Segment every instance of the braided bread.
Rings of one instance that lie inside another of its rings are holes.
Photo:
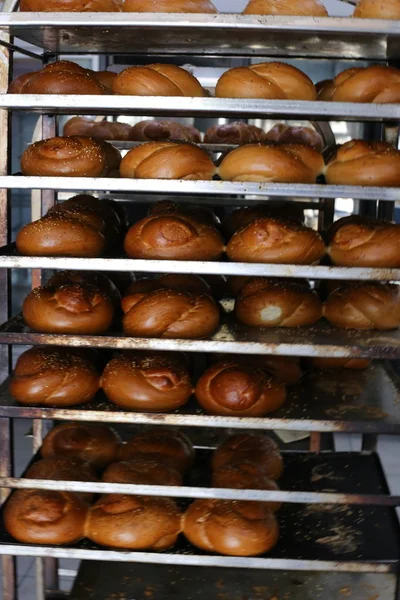
[[[47,65],[40,70],[19,76],[10,83],[8,93],[29,94],[70,94],[77,95],[81,94],[94,95],[101,95],[106,93],[106,89],[103,85],[96,77],[96,73],[83,68],[75,63],[68,61],[59,61]]]
[[[400,5],[398,0],[385,0],[384,2],[381,0],[359,0],[353,13],[353,17],[358,18],[380,19],[395,20],[400,20]]]
[[[168,141],[170,140],[188,142],[199,143],[201,142],[201,133],[195,128],[190,126],[186,126],[176,122],[172,121],[145,120],[138,123],[131,128],[130,132],[129,139],[135,141],[145,141],[149,142],[154,141]]]
[[[261,128],[242,122],[234,122],[229,124],[215,125],[208,128],[205,133],[204,142],[211,144],[234,144],[238,145],[261,142],[264,138],[264,132]]]
[[[130,139],[131,126],[124,123],[104,121],[97,122],[86,117],[73,117],[64,125],[63,134],[65,136],[88,136],[96,139],[109,140],[126,140]]]
[[[302,0],[298,1],[288,0],[250,0],[242,14],[274,15],[285,15],[323,17],[329,15],[323,3],[318,0]]]
[[[145,66],[136,66],[130,67],[118,74],[113,83],[113,89],[114,93],[124,95],[167,96],[179,96],[202,97],[206,95],[205,91],[197,79],[190,73],[186,70],[178,66],[166,64],[152,64]]]
[[[318,99],[327,101],[346,102],[375,103],[396,103],[400,102],[400,70],[395,68],[382,65],[375,65],[363,68],[351,68],[344,71],[338,75],[331,81],[322,82],[319,86],[320,90]]]
[[[122,9],[122,0],[21,0],[19,6],[20,11],[39,12],[120,12]]]
[[[173,13],[194,13],[213,14],[218,13],[218,11],[210,0],[125,0],[123,7],[124,12],[142,12]]]

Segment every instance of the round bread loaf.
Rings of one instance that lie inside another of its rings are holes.
[[[181,530],[181,515],[174,501],[168,498],[164,498],[140,496],[130,496],[119,494],[111,494],[102,497],[91,507],[86,521],[85,534],[90,540],[100,545],[125,549],[160,551],[165,550],[174,545]]]
[[[98,122],[86,117],[73,117],[66,122],[63,129],[63,136],[86,136],[97,139],[106,140],[128,140],[131,132],[131,126],[124,123],[105,121]]]
[[[54,427],[47,435],[43,441],[41,452],[43,458],[59,458],[80,459],[90,464],[97,469],[102,469],[109,464],[115,461],[121,442],[120,438],[113,429],[105,425],[97,424],[68,422]]]
[[[289,0],[250,0],[242,14],[274,15],[302,16],[323,17],[327,17],[328,13],[323,3],[318,0],[301,0],[300,2],[296,2]]]
[[[220,257],[224,249],[224,243],[220,234],[213,226],[184,214],[155,214],[141,219],[130,228],[124,240],[124,247],[128,257],[168,260],[215,260]]]
[[[220,317],[220,308],[208,294],[193,294],[164,288],[147,293],[137,293],[126,296],[122,299],[123,319],[123,330],[127,335],[135,337],[154,337],[192,339],[209,337],[217,329]]]
[[[76,64],[69,61],[59,61],[47,65],[40,70],[18,77],[10,83],[8,93],[31,94],[53,94],[78,95],[82,94],[91,95],[101,95],[106,93],[106,89],[94,74]]]
[[[240,323],[251,326],[260,327],[297,327],[315,324],[322,316],[322,303],[316,292],[310,289],[309,283],[288,280],[261,278],[253,278],[243,286],[235,303],[235,317]]]
[[[311,364],[314,368],[321,369],[342,369],[361,370],[365,369],[369,367],[371,363],[371,359],[355,358],[342,358],[320,357],[314,357],[310,359]]]
[[[199,379],[195,389],[195,394],[199,403],[207,413],[222,415],[260,417],[277,410],[284,404],[286,397],[285,387],[273,379],[265,372],[246,364],[233,361],[217,363],[208,368]]]
[[[230,437],[223,442],[215,451],[212,458],[212,469],[215,471],[224,465],[231,464],[251,463],[272,480],[279,479],[283,472],[283,460],[277,445],[272,439],[265,435],[252,433],[241,433]]]
[[[25,489],[14,492],[6,504],[4,510],[4,525],[7,532],[20,542],[35,544],[51,544],[58,545],[75,543],[84,537],[84,527],[89,505],[77,494],[66,492],[43,490],[31,490]]]
[[[20,403],[26,405],[61,406],[72,406],[88,402],[94,397],[99,388],[100,376],[96,369],[90,361],[78,351],[72,349],[52,347],[34,347],[21,354],[17,361],[14,372],[10,380],[9,387],[10,394]]]
[[[144,66],[132,66],[120,72],[113,82],[113,89],[114,93],[122,95],[147,96],[179,96],[202,97],[206,95],[205,91],[197,79],[187,70],[175,65],[169,64],[152,64]]]
[[[235,181],[290,183],[315,183],[317,177],[323,173],[325,167],[322,154],[309,146],[298,144],[284,144],[279,146],[259,144],[248,144],[237,148],[228,153],[223,159],[219,168],[219,174],[222,180]]]
[[[226,252],[230,260],[238,262],[249,262],[295,264],[311,264],[320,260],[325,255],[325,247],[321,237],[317,232],[299,223],[285,222],[272,218],[259,218],[235,233],[227,245]]]
[[[398,0],[385,0],[385,3],[380,0],[358,0],[358,2],[353,13],[353,17],[358,18],[377,19],[400,20],[400,5]]]
[[[259,218],[268,217],[303,223],[304,219],[304,211],[299,205],[294,202],[278,201],[269,201],[261,205],[240,208],[233,211],[223,220],[222,227],[225,234],[230,237],[237,231],[248,225]],[[231,280],[236,279],[232,276]]]
[[[106,470],[102,477],[102,482],[144,485],[182,486],[182,476],[178,471],[166,464],[161,463],[155,460],[147,458],[144,456],[128,461],[122,461],[111,464]]]
[[[338,148],[336,156],[327,164],[325,176],[327,184],[340,185],[379,186],[385,186],[396,187],[400,186],[400,152],[388,143],[382,142],[368,142],[361,140],[352,140],[344,144]]]
[[[323,137],[313,128],[297,126],[291,126],[281,123],[276,125],[264,135],[264,140],[284,144],[301,144],[310,146],[319,151],[323,150],[325,143]]]
[[[188,471],[194,462],[195,452],[190,440],[185,435],[178,431],[170,429],[153,429],[144,432],[136,436],[131,440],[120,447],[118,458],[123,461],[129,461],[138,458],[143,458],[155,461],[174,469],[183,475]]]
[[[235,98],[247,98],[303,100],[315,101],[317,97],[316,89],[310,78],[297,68],[282,62],[270,62],[251,65],[247,67],[235,67],[225,72],[217,82],[215,93],[216,97]]]
[[[268,355],[227,354],[219,353],[214,353],[209,355],[209,359],[212,364],[220,362],[238,362],[242,364],[246,364],[266,372],[281,383],[289,386],[294,385],[302,378],[303,372],[300,366],[299,358],[295,357]]]
[[[339,288],[332,292],[324,303],[323,316],[332,324],[338,327],[349,329],[386,330],[395,329],[400,326],[400,289],[398,285],[375,282],[367,282]]]
[[[101,272],[91,271],[58,271],[47,281],[46,285],[57,287],[68,284],[88,284],[96,287],[105,293],[113,303],[116,308],[120,308],[121,296],[116,286],[107,275]]]
[[[242,122],[235,122],[226,124],[210,126],[205,132],[204,143],[213,144],[234,144],[238,145],[261,142],[264,138],[264,132],[261,128]]]
[[[120,167],[120,176],[126,178],[149,179],[172,179],[195,180],[211,180],[216,172],[216,167],[206,151],[192,144],[186,143],[164,142],[150,142],[131,149],[123,158]]]
[[[271,511],[265,503],[257,502],[229,501],[210,499],[197,499],[189,507],[183,516],[182,530],[188,541],[197,547],[205,551],[234,556],[256,556],[264,553],[272,549],[278,541],[279,533],[278,523]]]
[[[57,288],[50,286],[39,287],[32,290],[24,300],[22,311],[25,322],[31,329],[44,333],[95,334],[104,333],[112,324],[114,316],[114,310],[112,301],[103,291],[96,287],[86,284],[66,284]]]
[[[155,141],[178,141],[200,143],[201,141],[201,134],[196,128],[183,125],[174,121],[144,120],[131,127],[129,139],[133,141],[144,141],[148,142]]]
[[[400,102],[400,70],[395,68],[382,65],[374,65],[362,68],[353,67],[346,70],[339,74],[331,81],[327,80],[318,84],[319,92],[318,100],[342,102],[381,103],[396,103]]]
[[[25,473],[24,477],[32,479],[54,480],[63,481],[94,482],[98,481],[95,472],[89,464],[79,459],[50,458],[40,460],[31,465]],[[74,492],[90,503],[93,498],[93,493]]]
[[[125,0],[124,7],[125,12],[141,12],[174,13],[197,13],[212,14],[218,13],[218,11],[210,0]]]
[[[136,410],[148,412],[161,412],[173,410],[185,405],[192,393],[192,386],[189,373],[184,363],[172,354],[155,352],[140,353],[136,352],[128,352],[113,358],[106,366],[101,377],[101,385],[109,400],[115,404],[127,410]]]
[[[122,9],[122,0],[21,0],[19,6],[20,11],[39,12],[120,12]]]

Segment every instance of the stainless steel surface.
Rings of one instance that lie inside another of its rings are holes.
[[[10,34],[51,52],[68,53],[80,53],[165,54],[202,54],[222,56],[292,56],[325,58],[386,59],[399,57],[400,22],[369,19],[260,16],[232,14],[207,15],[108,13],[0,13],[0,28],[7,29]]]

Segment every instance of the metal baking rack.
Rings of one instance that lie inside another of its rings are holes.
[[[11,345],[37,344],[175,350],[306,356],[362,356],[389,359],[400,357],[400,332],[345,332],[323,325],[305,330],[252,331],[225,321],[212,339],[202,341],[129,338],[116,331],[100,336],[39,335],[25,328],[21,318],[9,315],[9,268],[32,268],[32,285],[40,285],[42,269],[74,269],[107,271],[168,272],[304,277],[312,279],[400,280],[400,269],[369,269],[311,266],[245,264],[224,262],[141,261],[124,258],[74,259],[18,256],[9,238],[9,190],[32,189],[32,218],[40,218],[64,191],[98,191],[102,195],[126,202],[153,202],[162,195],[179,196],[179,201],[231,206],[249,204],[274,198],[303,199],[320,213],[319,223],[330,224],[335,198],[351,198],[370,207],[381,217],[392,218],[394,203],[400,199],[400,189],[347,186],[206,182],[79,178],[24,177],[10,172],[8,140],[10,112],[22,110],[41,114],[40,137],[51,137],[57,133],[57,114],[181,116],[308,119],[326,126],[326,120],[362,121],[380,129],[383,138],[398,146],[399,105],[271,101],[212,98],[154,98],[111,96],[92,97],[80,96],[6,95],[13,50],[47,62],[64,53],[121,54],[157,56],[206,56],[213,59],[280,57],[383,61],[390,64],[400,57],[400,22],[343,18],[261,17],[234,15],[184,15],[65,13],[18,13],[11,1],[0,15],[0,189],[0,289],[0,380],[5,382],[0,390],[0,499],[6,501],[11,489],[33,485],[45,489],[97,489],[184,497],[279,498],[286,503],[281,517],[283,534],[278,546],[266,557],[252,558],[226,557],[203,554],[182,543],[176,550],[161,554],[100,549],[85,542],[75,547],[34,546],[17,543],[0,529],[0,552],[3,558],[3,600],[16,600],[14,556],[38,556],[37,600],[45,600],[46,590],[58,588],[56,557],[118,562],[131,576],[134,563],[149,563],[138,570],[158,580],[153,600],[162,600],[179,573],[205,590],[200,564],[207,568],[210,600],[270,599],[272,593],[301,589],[301,600],[308,600],[322,584],[324,600],[351,586],[353,600],[366,599],[361,590],[373,589],[380,600],[399,600],[399,533],[393,510],[400,498],[390,495],[376,455],[363,452],[342,455],[320,451],[320,432],[346,431],[363,433],[365,451],[379,433],[400,433],[399,382],[388,364],[375,364],[365,372],[336,375],[327,389],[325,375],[310,376],[290,391],[287,406],[265,419],[242,419],[204,415],[192,400],[183,410],[169,414],[127,413],[109,404],[100,394],[90,405],[65,409],[19,406],[7,393]],[[49,423],[54,419],[187,427],[202,431],[287,429],[311,432],[310,453],[286,453],[287,466],[280,493],[211,489],[206,481],[192,483],[182,488],[169,488],[48,481],[30,481],[12,477],[12,418],[33,418],[34,450],[38,450]],[[356,550],[333,552],[323,542],[316,544],[316,537],[335,539],[355,534]],[[87,592],[87,598],[124,593],[124,577],[117,568],[104,591]],[[310,486],[308,461],[322,462],[330,473],[340,471],[338,479],[319,478]],[[93,569],[84,563],[71,597],[79,600],[93,578]],[[342,511],[347,511],[346,527],[332,533],[331,524],[344,518]],[[144,597],[143,582],[136,581],[137,597]],[[26,50],[21,41],[35,44],[37,50]],[[235,590],[229,589],[225,568],[230,567],[229,579]],[[253,589],[262,576],[264,589]],[[189,599],[180,585],[180,598]],[[328,530],[322,535],[320,523]]]

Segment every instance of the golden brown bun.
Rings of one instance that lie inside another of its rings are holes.
[[[270,478],[274,480],[279,479],[283,472],[283,461],[277,445],[272,439],[267,436],[262,434],[246,433],[242,433],[230,437],[217,448],[213,454],[212,461],[212,468],[214,471],[226,464],[239,464],[243,462],[251,463]]]
[[[19,231],[16,238],[16,246],[19,253],[28,256],[60,256],[87,257],[91,258],[102,256],[105,250],[106,242],[103,233],[86,221],[77,213],[75,217],[59,214],[49,215],[31,223],[24,225]]]
[[[97,122],[86,117],[73,117],[65,123],[63,130],[63,136],[88,136],[96,139],[109,140],[126,140],[130,139],[131,126],[125,123],[104,121]]]
[[[98,71],[89,70],[89,72],[93,74],[100,82],[105,88],[107,94],[112,94],[112,89],[113,83],[116,77],[117,77],[117,73],[105,70],[96,72]],[[117,122],[113,124],[118,125]],[[118,124],[123,126],[124,124]]]
[[[313,367],[319,369],[333,369],[340,368],[348,369],[361,370],[365,369],[369,367],[371,363],[371,359],[353,358],[341,358],[319,357],[314,357],[310,359],[310,360]]]
[[[41,70],[20,76],[11,82],[7,93],[34,94],[69,94],[78,95],[82,94],[91,95],[101,95],[106,93],[106,89],[99,81],[94,74],[76,64],[69,61],[59,61],[45,66]]]
[[[199,379],[195,389],[196,398],[205,411],[211,414],[241,416],[260,417],[277,410],[284,404],[286,397],[285,386],[275,381],[263,371],[233,360],[215,364],[207,369]]]
[[[291,126],[287,125],[280,123],[282,124],[277,124],[269,131],[264,136],[264,140],[284,144],[291,144],[291,143],[308,145],[321,152],[325,144],[323,138],[315,129],[307,127]]]
[[[400,152],[388,143],[382,142],[368,142],[361,140],[352,140],[344,144],[338,148],[336,156],[327,164],[325,176],[327,184],[339,185],[382,186],[396,187],[400,186]]]
[[[13,375],[10,380],[9,389],[12,396],[20,403],[26,405],[61,406],[72,406],[88,402],[94,397],[100,386],[100,375],[90,361],[73,349],[50,347],[34,347],[25,352],[18,358]]]
[[[151,64],[146,66],[134,66],[126,69],[119,73],[113,83],[113,89],[114,93],[123,95],[146,96],[177,96],[202,97],[206,95],[205,91],[197,79],[186,70],[178,66],[170,64]]]
[[[195,452],[190,440],[185,435],[178,431],[169,429],[153,429],[140,434],[119,448],[119,459],[124,461],[139,458],[144,458],[156,461],[169,466],[176,470],[183,475],[187,472],[194,462]]]
[[[115,307],[119,308],[121,300],[121,296],[117,288],[108,276],[101,272],[91,271],[58,271],[47,281],[46,285],[57,287],[70,283],[75,284],[88,284],[96,287],[105,293],[112,301]]]
[[[212,226],[206,223],[198,221],[185,214],[155,214],[141,219],[130,228],[124,240],[124,247],[128,256],[134,258],[140,258],[174,260],[215,260],[220,257],[224,249],[224,242],[219,232]]]
[[[144,485],[182,486],[182,476],[178,471],[171,467],[155,460],[149,459],[144,456],[128,461],[123,461],[114,463],[107,468],[102,477],[102,482]]]
[[[258,327],[296,327],[315,324],[322,317],[322,304],[316,292],[310,289],[309,285],[305,282],[300,283],[287,280],[260,278],[253,278],[243,286],[235,303],[235,317],[242,324]]]
[[[55,137],[32,144],[23,152],[21,159],[21,170],[24,175],[33,176],[59,176],[82,177],[100,177],[106,174],[107,170],[106,155],[101,143],[90,138],[80,137]]]
[[[121,443],[120,438],[113,429],[105,425],[71,422],[55,426],[47,435],[43,441],[41,449],[41,453],[44,458],[67,458],[80,459],[91,464],[97,469],[101,469],[115,461]]]
[[[197,499],[189,507],[183,517],[183,532],[186,538],[195,546],[203,550],[231,556],[256,556],[264,553],[272,549],[278,541],[279,529],[276,519],[266,504],[259,502],[227,501],[211,499]]]
[[[230,260],[238,262],[250,262],[292,264],[311,264],[320,260],[325,255],[325,247],[321,237],[317,232],[301,224],[285,222],[271,218],[261,218],[254,221],[234,234],[227,245],[226,252]]]
[[[260,98],[265,99],[316,100],[316,90],[314,84],[308,76],[297,68],[282,62],[270,62],[252,65],[248,67],[235,67],[225,72],[217,82],[215,93],[216,97],[235,98]]]
[[[292,357],[268,355],[227,354],[219,353],[214,353],[209,355],[209,359],[212,364],[220,362],[238,362],[242,364],[246,364],[258,369],[262,370],[273,376],[273,378],[286,385],[294,385],[302,378],[303,374],[298,357]]]
[[[353,17],[358,18],[379,19],[396,20],[400,20],[400,5],[398,0],[385,0],[385,3],[380,0],[359,0],[353,13]]]
[[[115,404],[126,409],[153,412],[161,412],[173,410],[185,405],[192,393],[192,386],[189,374],[182,361],[170,354],[154,352],[142,353],[128,352],[113,358],[106,366],[101,377],[101,385],[108,399]]]
[[[39,12],[111,12],[120,12],[122,9],[122,4],[121,0],[21,0],[19,7],[20,11]]]
[[[219,324],[220,312],[218,305],[209,295],[200,295],[177,291],[170,289],[161,289],[147,293],[138,293],[127,296],[122,300],[122,308],[124,313],[123,322],[123,330],[127,335],[135,337],[154,337],[191,339],[208,337],[215,331]]]
[[[319,100],[342,102],[381,103],[396,103],[400,102],[400,70],[395,68],[382,65],[375,65],[363,68],[350,68],[337,75],[332,82],[321,82]]]
[[[323,315],[330,323],[338,327],[349,329],[367,329],[388,330],[398,328],[400,324],[400,287],[394,284],[387,284],[376,282],[369,282],[338,288],[330,294],[323,307]]]
[[[97,334],[104,333],[112,324],[114,316],[114,308],[111,300],[102,290],[87,284],[67,284],[59,287],[45,286],[36,288],[30,292],[24,301],[22,311],[25,322],[30,328],[43,333],[54,333]]]
[[[275,481],[271,480],[252,463],[244,461],[238,464],[226,464],[213,471],[212,478],[211,487],[235,489],[249,489],[273,491],[278,491],[279,488]],[[281,502],[268,502],[267,504],[270,510],[275,513],[281,508]]]
[[[205,131],[204,143],[213,144],[236,144],[238,145],[261,142],[264,138],[264,132],[261,128],[242,122],[227,123],[229,124],[215,125],[210,127]]]
[[[268,201],[262,205],[258,205],[236,209],[224,219],[222,225],[224,233],[230,238],[236,232],[259,218],[266,217],[270,217],[285,220],[294,221],[302,223],[304,220],[304,211],[299,205],[294,202],[280,201]]]
[[[224,157],[219,168],[219,174],[222,180],[235,181],[290,183],[315,183],[316,179],[324,170],[324,161],[321,154],[309,146],[298,144],[286,144],[278,146],[259,144],[248,144],[234,149]]]
[[[180,523],[181,515],[174,501],[168,498],[164,498],[140,496],[130,496],[119,494],[111,494],[102,497],[91,507],[86,521],[85,534],[90,540],[100,545],[118,548],[159,551],[168,549],[175,544],[181,528]]]
[[[190,126],[186,126],[173,121],[144,120],[131,127],[129,139],[133,141],[144,141],[148,142],[155,141],[166,141],[170,140],[187,142],[200,143],[201,141],[201,133],[195,128]]]
[[[63,458],[49,458],[47,459],[39,460],[29,467],[24,476],[24,477],[32,479],[87,482],[94,482],[98,481],[96,474],[89,464],[79,459]],[[88,502],[92,501],[93,497],[93,493],[87,493],[79,492],[78,495]]]
[[[168,142],[150,142],[129,150],[122,160],[120,168],[120,176],[126,178],[153,179],[211,180],[216,172],[216,167],[205,150],[191,144]]]
[[[62,545],[77,542],[84,537],[84,527],[88,509],[88,504],[77,494],[66,492],[43,490],[26,490],[15,491],[6,504],[4,511],[4,525],[8,533],[21,543]]]
[[[210,0],[125,0],[123,11],[128,12],[150,12],[165,13],[194,13],[213,14],[218,13],[218,11]]]
[[[274,15],[302,16],[323,17],[327,17],[328,13],[323,3],[318,0],[301,0],[299,3],[292,0],[250,0],[242,14]]]

